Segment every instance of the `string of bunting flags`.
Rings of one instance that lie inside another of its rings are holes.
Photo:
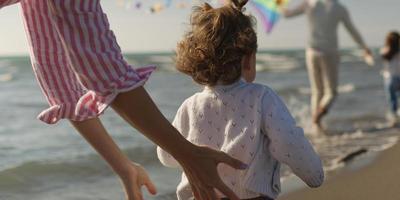
[[[280,15],[280,9],[288,4],[289,0],[250,0],[249,5],[255,12],[259,18],[264,27],[266,33],[270,33],[275,25],[279,21]],[[193,1],[191,0],[160,0],[148,5],[143,1],[139,0],[116,0],[118,6],[123,7],[129,10],[141,10],[145,9],[151,14],[157,14],[167,9],[173,8],[180,9],[184,9],[192,7]],[[206,0],[205,2],[209,3],[214,6],[221,6],[225,4],[227,0]]]

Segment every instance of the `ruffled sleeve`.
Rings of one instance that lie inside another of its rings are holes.
[[[17,3],[21,2],[19,1],[21,0],[0,0],[0,9],[6,6],[11,5]]]
[[[39,114],[38,119],[44,122],[49,124],[53,124],[57,122],[62,118],[66,118],[70,119],[74,121],[81,121],[96,117],[102,114],[108,106],[109,106],[119,93],[126,92],[137,88],[144,85],[152,73],[156,68],[155,66],[142,67],[144,68],[133,69],[129,71],[123,76],[117,80],[110,84],[109,92],[105,94],[100,94],[92,90],[87,90],[86,93],[81,96],[77,102],[73,102],[54,105]]]

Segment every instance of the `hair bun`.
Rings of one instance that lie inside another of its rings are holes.
[[[230,0],[232,4],[237,10],[242,11],[243,7],[247,4],[249,0]]]
[[[209,4],[206,2],[205,2],[202,7],[203,12],[204,11],[207,11],[213,9],[213,7]]]

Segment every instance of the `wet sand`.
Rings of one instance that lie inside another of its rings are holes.
[[[327,180],[322,187],[315,189],[308,188],[287,194],[279,198],[279,200],[400,200],[400,144],[397,144],[391,148],[384,151],[375,158],[372,163],[357,170],[344,170],[338,175]],[[400,134],[400,129],[393,129],[390,131],[395,131]]]

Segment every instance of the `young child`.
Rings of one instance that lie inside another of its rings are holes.
[[[191,28],[178,45],[177,54],[177,69],[190,76],[198,83],[205,86],[203,91],[195,94],[183,102],[172,124],[190,141],[198,145],[206,146],[223,151],[249,165],[246,170],[236,170],[222,163],[218,168],[219,173],[223,182],[242,199],[276,199],[280,191],[280,162],[288,164],[295,174],[311,187],[317,187],[322,184],[324,177],[321,161],[304,135],[302,129],[296,126],[295,121],[279,96],[272,90],[266,86],[252,83],[256,77],[255,64],[257,45],[257,37],[253,27],[255,19],[242,13],[243,7],[248,1],[232,1],[231,4],[215,9],[206,3],[201,7],[195,7],[191,17]],[[177,189],[178,200],[192,199],[193,195],[184,173]],[[158,147],[157,152],[160,160],[165,166],[174,167],[179,167],[178,163],[164,150]],[[217,191],[219,199],[226,197]]]
[[[381,53],[383,59],[385,64],[383,73],[385,85],[386,90],[389,98],[391,110],[392,125],[396,124],[398,120],[398,116],[397,112],[398,108],[398,102],[397,98],[400,91],[400,34],[397,32],[390,32],[386,38],[386,42],[384,48],[382,48]]]

